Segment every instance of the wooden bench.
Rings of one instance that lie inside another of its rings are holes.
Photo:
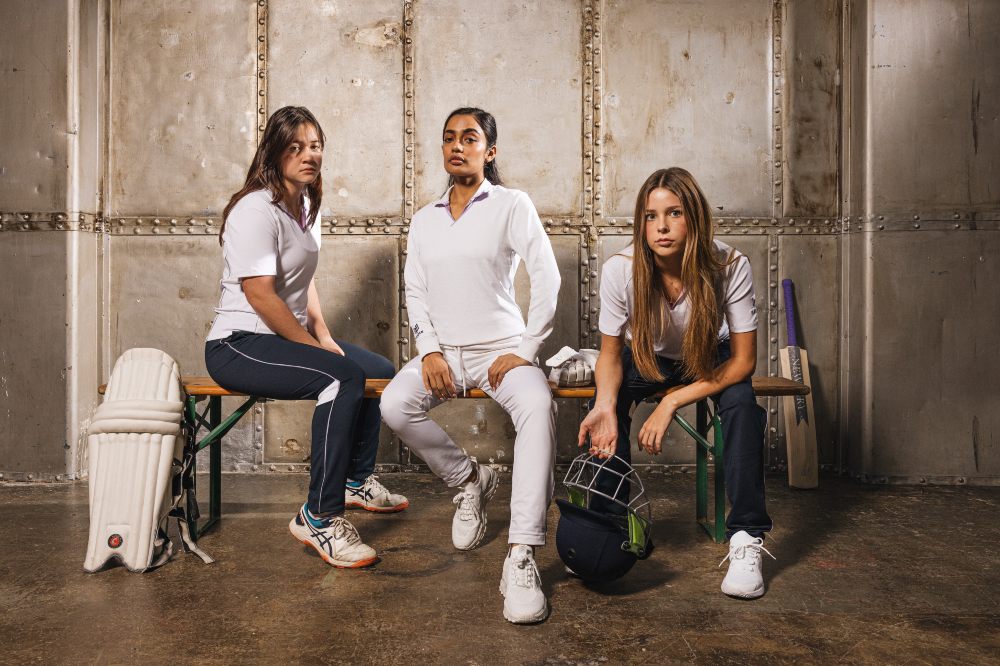
[[[261,398],[228,391],[219,386],[208,376],[188,376],[181,379],[186,394],[184,415],[187,443],[198,451],[209,448],[209,515],[203,522],[190,512],[188,521],[192,536],[195,540],[218,521],[221,515],[221,497],[222,439]],[[696,520],[718,544],[725,540],[725,514],[726,502],[723,466],[723,441],[721,423],[717,414],[710,414],[708,399],[696,402],[696,422],[693,426],[677,412],[673,419],[696,443]],[[751,381],[757,397],[807,395],[810,389],[801,383],[780,377],[754,376]],[[565,399],[589,399],[595,396],[595,387],[561,388],[552,386],[553,397]],[[711,521],[708,516],[708,462],[711,454],[714,465],[714,515]],[[365,388],[365,398],[378,398],[390,380],[368,379]],[[226,396],[246,397],[245,401],[223,420],[222,415],[222,399]],[[470,389],[458,398],[487,398],[487,394],[479,389]],[[207,398],[207,404],[200,414],[196,404]],[[680,387],[676,387],[649,398],[655,400]],[[98,390],[102,395],[106,388],[103,384]],[[194,496],[195,487],[188,490]],[[707,438],[711,430],[712,440]]]

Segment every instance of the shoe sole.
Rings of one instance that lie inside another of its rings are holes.
[[[359,509],[375,513],[393,513],[403,511],[409,507],[409,502],[405,501],[399,505],[392,507],[374,507],[358,502],[345,502],[345,507],[349,509]]]
[[[753,600],[762,597],[765,593],[765,588],[761,587],[759,590],[755,590],[749,593],[742,593],[728,592],[723,587],[722,591],[725,595],[731,598],[746,600]]]
[[[308,539],[300,536],[295,530],[294,517],[289,527],[291,533],[296,540],[305,545],[313,548],[322,559],[328,564],[336,568],[343,568],[347,569],[354,568],[362,568],[372,565],[378,561],[378,556],[354,562],[335,560]]]
[[[550,610],[547,601],[545,606],[539,615],[528,618],[521,618],[515,619],[508,615],[506,608],[504,608],[503,614],[505,619],[509,622],[515,624],[536,624],[542,622],[547,619]]]
[[[453,543],[456,549],[462,551],[469,551],[478,547],[482,542],[485,536],[486,528],[488,521],[486,508],[484,503],[482,522],[479,530],[475,538],[471,544],[465,547],[458,546]],[[487,502],[490,500],[497,490],[499,483],[499,473],[494,472],[492,481],[490,485],[484,492]]]

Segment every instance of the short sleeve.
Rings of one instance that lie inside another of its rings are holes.
[[[614,256],[606,262],[602,268],[600,291],[600,304],[599,329],[602,334],[612,336],[620,336],[624,334],[628,319],[627,294],[626,294],[629,263],[624,257]]]
[[[224,237],[224,253],[234,278],[241,278],[257,276],[277,275],[278,236],[277,231],[277,221],[270,210],[264,209],[255,201],[244,198],[231,212],[226,222]]]
[[[744,255],[738,255],[738,260],[727,268],[727,276],[725,304],[725,316],[731,333],[740,333],[754,331],[758,329],[758,322],[752,273],[749,259]]]

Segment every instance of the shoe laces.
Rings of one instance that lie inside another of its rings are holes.
[[[365,484],[372,492],[373,495],[377,495],[381,494],[388,495],[389,491],[380,482],[377,475],[373,474],[366,478]]]
[[[361,537],[357,530],[349,521],[342,517],[337,517],[332,520],[330,527],[333,532],[333,538],[336,540],[342,540],[345,544],[350,545],[361,542]]]
[[[537,570],[537,566],[533,558],[529,553],[522,557],[512,558],[513,584],[523,588],[534,588],[540,586],[540,578]]]
[[[453,503],[458,505],[457,515],[462,520],[473,520],[476,516],[475,508],[477,503],[478,495],[474,492],[465,490],[455,495],[453,499]]]
[[[774,560],[776,559],[763,545],[763,539],[757,537],[743,545],[731,547],[725,558],[720,562],[719,568],[728,560],[735,562],[737,560],[745,560],[749,566],[756,566],[760,560],[760,551],[764,552]]]

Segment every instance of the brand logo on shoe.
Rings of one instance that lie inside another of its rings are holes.
[[[118,534],[112,534],[107,541],[109,547],[115,549],[119,548],[123,542],[123,538]]]

